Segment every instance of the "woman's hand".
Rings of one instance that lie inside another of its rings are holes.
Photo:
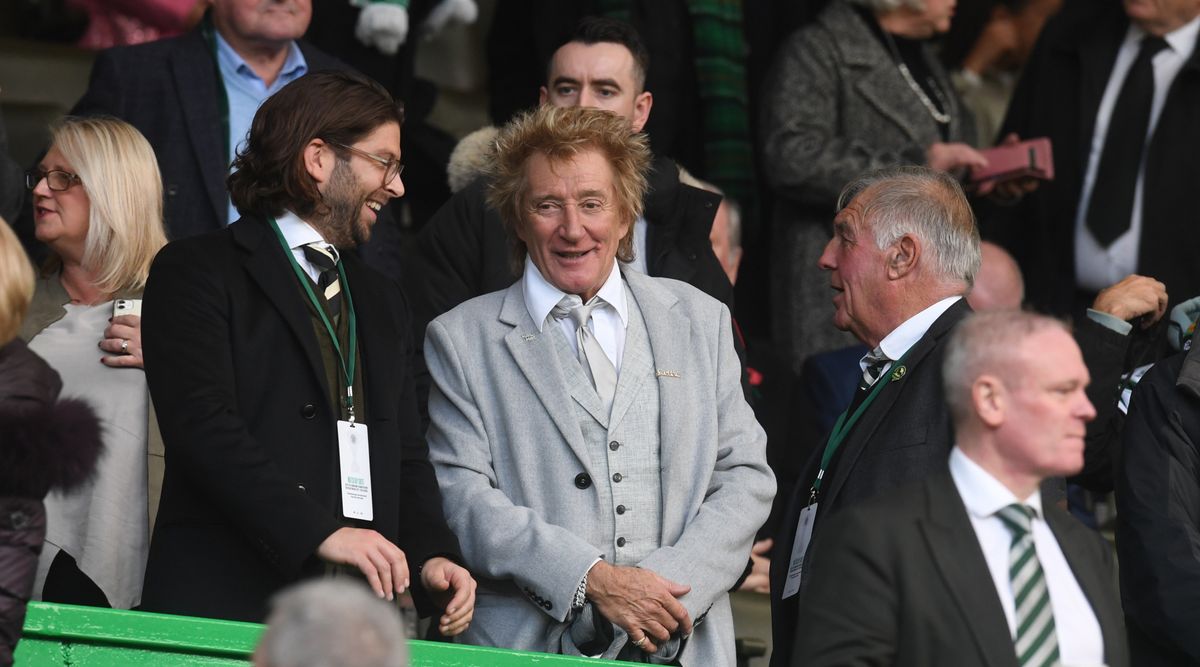
[[[101,358],[101,363],[111,367],[134,368],[144,368],[143,362],[140,329],[140,315],[122,315],[110,319],[110,323],[103,333],[104,338],[98,344],[103,351],[110,353]]]

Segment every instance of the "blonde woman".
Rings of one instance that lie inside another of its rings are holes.
[[[162,218],[162,185],[154,152],[141,134],[125,122],[111,118],[68,118],[52,132],[52,145],[35,170],[27,173],[26,184],[32,192],[36,237],[52,251],[37,283],[34,298],[21,332],[31,349],[49,362],[62,376],[65,395],[83,398],[95,407],[104,427],[105,451],[93,481],[69,494],[52,493],[46,500],[48,520],[47,542],[38,566],[38,585],[44,600],[125,608],[138,605],[148,543],[146,454],[151,428],[148,392],[143,371],[138,302],[153,256],[166,242]]]

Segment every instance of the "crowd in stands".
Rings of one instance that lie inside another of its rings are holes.
[[[32,165],[14,162],[0,122],[0,665],[11,663],[28,600],[269,623],[254,664],[279,667],[408,664],[402,609],[416,609],[425,639],[663,665],[742,665],[731,595],[740,591],[770,604],[771,665],[1193,665],[1200,659],[1200,360],[1190,356],[1200,310],[1200,236],[1187,232],[1200,165],[1200,0],[807,0],[789,8],[747,0],[507,1],[161,0],[137,6],[89,0],[82,47],[97,50],[89,84]],[[436,126],[435,90],[413,70],[419,39],[487,16],[490,125],[456,141]]]

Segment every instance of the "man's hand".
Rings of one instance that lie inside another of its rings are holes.
[[[1168,296],[1164,284],[1152,278],[1138,275],[1129,275],[1121,281],[1102,290],[1093,302],[1092,309],[1109,314],[1124,321],[1130,321],[1140,316],[1146,316],[1142,323],[1143,328],[1148,327],[1158,321],[1164,315],[1168,301]]]
[[[468,628],[472,619],[475,601],[476,582],[467,570],[446,558],[438,556],[427,560],[421,570],[421,580],[424,587],[434,601],[444,612],[439,621],[439,632],[445,636],[454,636],[460,634]]]
[[[322,559],[329,562],[357,567],[366,577],[370,586],[378,597],[393,600],[395,594],[403,593],[409,584],[409,572],[404,552],[377,532],[373,530],[348,527],[343,527],[335,531],[318,546],[317,555]]]
[[[648,654],[658,650],[657,642],[666,642],[677,630],[687,637],[692,631],[692,622],[685,608],[677,599],[690,591],[690,587],[669,581],[651,571],[634,567],[614,566],[600,560],[589,571],[587,579],[587,597],[604,617],[626,631],[634,644]]]
[[[134,315],[121,315],[111,319],[110,323],[103,332],[104,337],[98,344],[101,349],[111,355],[102,357],[101,362],[107,366],[114,367],[144,368],[142,354],[142,349],[140,329],[140,316]]]
[[[1003,204],[1014,204],[1021,200],[1024,196],[1037,190],[1040,184],[1038,179],[1033,177],[1023,177],[998,181],[989,181],[979,185],[975,193],[981,196],[991,196],[993,200]],[[998,144],[1003,146],[1019,144],[1022,139],[1015,133],[1010,133]]]
[[[770,559],[767,555],[773,547],[773,541],[770,537],[755,542],[752,548],[751,555],[752,567],[751,571],[738,590],[767,594],[770,589]]]

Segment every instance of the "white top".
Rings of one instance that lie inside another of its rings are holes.
[[[287,242],[300,266],[313,281],[317,283],[321,270],[308,260],[303,251],[303,247],[310,243],[319,242],[328,244],[320,233],[313,227],[290,211],[286,211],[275,220],[284,238]],[[337,258],[337,251],[335,247],[334,252]]]
[[[893,362],[899,359],[905,354],[923,337],[934,322],[962,297],[956,295],[939,301],[929,306],[907,320],[882,339],[878,348],[890,360],[885,366],[879,377],[890,370]],[[865,355],[860,362],[860,369],[865,373],[867,364]]]
[[[147,456],[149,395],[143,369],[109,367],[98,360],[107,354],[97,347],[113,311],[112,300],[94,306],[65,304],[66,314],[32,338],[28,346],[60,374],[63,384],[61,398],[82,398],[94,409],[100,420],[104,449],[97,462],[95,474],[90,480],[69,493],[53,490],[44,498],[47,520],[46,544],[40,556],[35,584],[35,595],[39,600],[48,569],[60,549],[74,557],[80,570],[95,582],[115,609],[128,609],[139,604],[148,548]]]
[[[1097,113],[1075,224],[1076,285],[1082,289],[1098,291],[1136,272],[1143,212],[1144,163],[1139,168],[1129,229],[1106,248],[1100,245],[1087,227],[1087,214],[1109,125],[1120,91],[1140,49],[1141,41],[1147,33],[1135,24],[1131,24],[1119,50]],[[1148,145],[1160,116],[1173,80],[1192,54],[1200,28],[1200,15],[1164,37],[1169,46],[1153,57],[1155,86],[1146,141]]]
[[[614,262],[611,273],[597,294],[612,307],[594,308],[588,323],[593,334],[613,365],[619,377],[624,347],[626,329],[628,322],[628,311],[625,288],[617,262]],[[529,315],[541,332],[551,311],[566,294],[545,280],[533,262],[527,256],[522,281],[522,288]],[[573,351],[578,354],[575,327],[570,318],[558,320],[561,329]]]
[[[1062,665],[1104,665],[1104,647],[1102,631],[1090,604],[1080,587],[1043,515],[1040,491],[1022,500],[955,446],[952,451],[949,463],[951,475],[965,506],[984,555],[1007,620],[1011,635],[1015,638],[1016,629],[1014,600],[1009,573],[1009,554],[1013,535],[996,515],[997,511],[1018,501],[1033,508],[1037,512],[1031,523],[1036,553],[1044,572],[1053,612]]]

